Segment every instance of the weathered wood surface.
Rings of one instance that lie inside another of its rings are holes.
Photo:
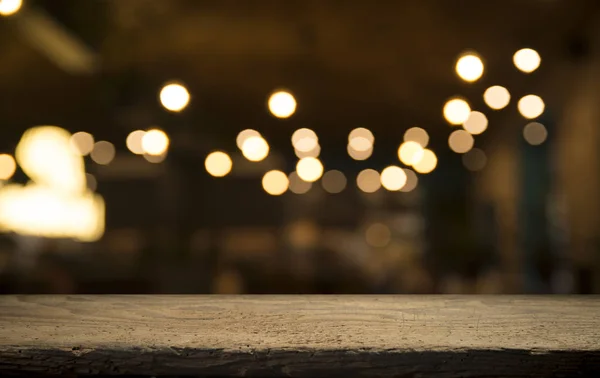
[[[228,376],[358,376],[443,377],[576,376],[600,374],[600,297],[515,296],[511,297],[455,296],[111,296],[0,296],[0,375],[38,373]]]

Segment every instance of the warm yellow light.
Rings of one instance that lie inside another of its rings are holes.
[[[309,182],[313,182],[318,180],[323,174],[323,166],[319,159],[308,157],[299,160],[296,166],[296,171],[299,177],[303,180]]]
[[[251,129],[245,129],[239,133],[236,139],[236,144],[239,149],[242,150],[243,146],[243,144],[248,138],[253,137],[261,137],[261,135],[258,131]]]
[[[468,132],[473,135],[478,135],[482,133],[487,129],[488,125],[488,121],[487,117],[483,113],[476,111],[472,111],[467,121],[463,124],[463,128]]]
[[[141,130],[135,130],[128,135],[126,139],[126,145],[129,150],[133,153],[139,155],[144,155],[144,150],[142,144],[142,140],[146,132],[147,131]]]
[[[400,161],[404,164],[409,166],[413,165],[417,163],[422,159],[424,150],[422,146],[418,143],[413,141],[406,141],[408,142],[403,142],[400,146],[398,150],[398,156]]]
[[[21,9],[22,5],[22,0],[0,0],[0,15],[5,16],[10,16],[15,14]]]
[[[406,183],[400,190],[403,192],[410,192],[414,190],[417,187],[418,183],[418,177],[416,173],[410,169],[404,168],[404,171],[407,177]],[[426,159],[427,157],[426,155],[422,161]],[[430,150],[425,150],[428,151]]]
[[[80,155],[83,156],[89,155],[94,147],[94,137],[90,134],[86,132],[77,132],[71,136],[70,140],[70,144],[74,151]]]
[[[462,130],[456,130],[450,134],[448,141],[450,147],[454,152],[459,153],[464,153],[468,151],[472,148],[474,144],[474,140],[473,136],[466,131]]]
[[[275,196],[281,195],[287,190],[289,185],[289,181],[287,177],[283,172],[276,170],[271,170],[264,175],[262,181],[262,185],[264,190],[269,194]]]
[[[143,135],[142,140],[142,148],[144,152],[149,155],[163,155],[167,150],[169,146],[170,142],[169,138],[165,132],[161,130],[157,129],[150,129]]]
[[[294,151],[296,156],[300,159],[306,157],[312,157],[316,158],[319,157],[321,151],[321,147],[317,144],[314,148],[308,151],[302,151],[295,149]]]
[[[95,177],[91,174],[86,174],[86,183],[88,190],[93,191],[91,192],[96,191],[97,187],[97,181]]]
[[[143,156],[145,160],[151,163],[156,164],[162,163],[166,158],[167,156],[167,152],[166,152],[161,155],[154,155],[144,154]]]
[[[347,146],[347,151],[349,155],[352,159],[360,161],[368,159],[372,154],[373,152],[373,148],[363,151],[358,151],[352,148],[352,147],[349,143]]]
[[[163,107],[168,110],[174,112],[179,112],[186,108],[189,103],[190,99],[190,95],[187,89],[182,84],[178,83],[171,83],[165,85],[161,90],[159,95],[160,101]]]
[[[296,172],[292,172],[288,177],[289,183],[289,190],[294,193],[297,194],[302,194],[306,193],[311,189],[312,185],[312,183],[303,180],[298,176]]]
[[[438,162],[437,157],[433,151],[426,148],[423,153],[423,157],[417,164],[413,165],[414,170],[421,174],[427,174],[433,171],[436,167]]]
[[[259,136],[251,136],[245,140],[242,146],[242,153],[244,157],[250,161],[255,162],[261,161],[265,159],[268,155],[270,149],[268,144],[265,139]]]
[[[373,148],[374,141],[374,137],[373,133],[369,130],[365,128],[360,127],[353,130],[349,133],[348,141],[350,148],[358,152],[364,152],[369,150]]]
[[[322,186],[326,192],[334,194],[342,192],[345,188],[347,184],[347,180],[345,176],[341,171],[335,170],[330,170],[323,175],[322,182]]]
[[[395,166],[387,166],[382,172],[380,178],[382,186],[386,189],[390,191],[399,191],[406,184],[407,178],[406,174],[402,168]]]
[[[524,118],[529,119],[533,119],[539,117],[543,113],[545,109],[545,105],[543,101],[539,96],[535,95],[528,95],[521,98],[518,103],[518,109],[520,113]]]
[[[469,82],[473,82],[478,80],[482,75],[484,71],[484,65],[481,59],[477,55],[473,54],[465,54],[459,58],[456,64],[455,69],[459,77],[465,81]]]
[[[469,104],[465,100],[458,98],[454,98],[447,101],[443,108],[443,113],[445,118],[447,122],[453,125],[460,125],[464,123],[467,119],[471,111]]]
[[[539,145],[543,143],[547,139],[548,133],[546,128],[542,123],[532,122],[525,126],[523,130],[523,134],[524,138],[529,144],[534,145]]]
[[[482,170],[485,166],[487,162],[487,158],[483,150],[477,148],[473,148],[462,156],[462,161],[464,166],[469,170],[474,172]]]
[[[426,130],[419,127],[413,127],[406,130],[404,134],[404,139],[403,137],[404,142],[416,142],[424,148],[426,147],[429,141],[429,136]]]
[[[380,223],[374,223],[368,227],[366,231],[365,236],[367,243],[373,247],[385,247],[390,243],[391,239],[391,232],[388,226],[384,224]]]
[[[231,171],[232,167],[232,161],[230,157],[227,153],[220,151],[216,151],[211,153],[206,157],[205,162],[205,168],[209,174],[215,177],[224,177]]]
[[[291,93],[284,91],[280,91],[272,94],[268,101],[268,106],[270,111],[275,117],[280,118],[288,118],[295,113],[297,105],[296,101],[294,97]]]
[[[516,52],[513,57],[513,61],[516,67],[521,71],[526,73],[530,73],[534,71],[539,67],[541,62],[541,58],[537,51],[529,48],[525,48]]]
[[[314,150],[318,145],[318,138],[316,134],[313,130],[306,128],[302,128],[295,131],[292,136],[292,144],[295,150],[302,152],[308,152]]]
[[[9,180],[14,174],[16,170],[16,163],[14,159],[11,155],[5,154],[0,154],[0,180]]]
[[[485,102],[491,109],[498,110],[505,108],[509,103],[511,97],[509,91],[505,88],[501,86],[496,85],[488,88],[484,93],[483,97]]]
[[[366,193],[373,193],[380,189],[381,186],[380,175],[376,170],[370,169],[365,169],[358,174],[357,179],[357,185],[360,190]]]
[[[95,143],[92,151],[90,154],[91,159],[96,163],[102,165],[107,165],[111,163],[114,158],[116,153],[115,148],[113,144],[107,141],[100,141]]]

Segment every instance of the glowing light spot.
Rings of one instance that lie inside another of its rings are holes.
[[[373,148],[370,149],[365,151],[358,151],[352,148],[350,144],[348,144],[347,149],[349,156],[353,159],[358,161],[362,161],[367,159],[371,156],[373,152]]]
[[[302,152],[308,152],[314,150],[318,145],[318,137],[314,131],[306,128],[302,128],[295,131],[292,136],[292,144],[295,150]]]
[[[380,223],[374,223],[367,228],[365,235],[367,243],[373,247],[385,247],[390,243],[391,239],[391,232],[388,226],[384,224]]]
[[[477,55],[471,54],[465,54],[459,58],[456,64],[455,70],[459,77],[465,81],[469,82],[473,82],[478,80],[483,75],[484,69],[484,65],[481,59]]]
[[[271,170],[264,175],[262,180],[262,184],[263,188],[267,193],[271,195],[276,196],[283,194],[287,190],[289,185],[289,181],[287,177],[283,172],[276,170]]]
[[[529,119],[533,119],[539,117],[543,113],[545,109],[545,105],[543,101],[539,96],[535,95],[528,95],[521,98],[518,103],[518,109],[520,113],[524,118]]]
[[[288,178],[289,180],[289,190],[294,193],[297,194],[303,194],[308,192],[312,187],[312,183],[303,180],[298,176],[296,172],[291,172]]]
[[[415,164],[419,162],[422,158],[424,149],[419,143],[411,141],[403,142],[400,146],[398,150],[398,156],[400,161],[404,164],[410,166]]]
[[[544,143],[547,138],[548,134],[546,127],[542,123],[532,122],[525,126],[523,130],[523,136],[526,141],[530,144],[535,146]]]
[[[145,160],[151,163],[156,164],[162,163],[166,158],[167,157],[167,153],[165,152],[164,154],[160,155],[154,155],[144,154],[143,156]]]
[[[245,140],[242,146],[242,153],[244,157],[250,161],[255,162],[262,161],[268,156],[270,148],[266,140],[261,137],[257,136],[252,136]]]
[[[291,93],[284,91],[280,91],[272,94],[268,101],[268,106],[271,114],[278,118],[288,118],[295,113],[297,105],[296,101],[294,97]]]
[[[71,136],[69,142],[74,151],[81,156],[85,156],[89,154],[94,147],[94,137],[90,134],[86,132],[77,132]]]
[[[374,141],[374,137],[373,133],[369,130],[361,127],[362,128],[357,128],[351,131],[348,138],[349,147],[357,152],[364,152],[369,150],[373,148]]]
[[[357,185],[360,190],[366,193],[373,193],[380,189],[381,186],[380,175],[376,170],[370,169],[365,169],[358,174],[357,179]]]
[[[0,15],[5,16],[10,16],[15,14],[21,9],[22,5],[22,0],[0,0]]]
[[[402,192],[410,192],[414,190],[417,186],[418,184],[418,177],[416,173],[410,169],[404,168],[404,172],[405,172],[407,178],[406,183],[400,190]],[[426,159],[427,158],[426,154],[422,160],[422,161]],[[430,150],[425,150],[428,151]]]
[[[464,166],[469,170],[474,172],[482,170],[485,166],[487,162],[486,154],[482,150],[477,148],[473,148],[462,156],[462,161]]]
[[[537,51],[529,48],[525,48],[517,51],[513,56],[513,62],[517,68],[521,71],[526,73],[530,73],[534,71],[539,67],[541,62],[541,58]]]
[[[421,160],[417,163],[413,165],[414,170],[421,174],[427,174],[433,171],[436,167],[438,162],[437,157],[433,151],[426,148],[423,152],[423,156]]]
[[[429,136],[426,130],[419,127],[413,127],[406,130],[403,140],[406,142],[416,142],[424,148],[426,147],[429,141]]]
[[[467,132],[463,130],[456,130],[450,134],[448,141],[450,147],[454,152],[459,153],[464,153],[468,151],[473,147],[474,143],[474,139],[472,135]]]
[[[299,177],[303,180],[309,182],[313,182],[318,180],[323,174],[323,166],[319,159],[308,157],[299,160],[296,166],[296,171]]]
[[[91,159],[96,163],[102,165],[107,165],[111,163],[114,158],[116,153],[115,148],[113,144],[107,141],[100,141],[95,143],[92,151],[90,154]]]
[[[157,129],[151,129],[144,134],[142,138],[142,148],[144,152],[149,155],[161,155],[165,154],[169,146],[170,142],[169,138],[165,132],[161,130]]]
[[[347,180],[345,176],[341,171],[335,170],[330,170],[323,175],[322,181],[322,185],[325,191],[329,193],[334,194],[342,192],[345,188],[347,184]]]
[[[159,96],[160,101],[163,107],[168,110],[174,112],[179,112],[186,108],[189,103],[190,99],[190,95],[187,89],[182,84],[178,83],[171,83],[165,85],[161,90]]]
[[[317,144],[314,148],[308,151],[300,151],[296,149],[294,150],[295,154],[299,159],[307,157],[312,157],[316,158],[320,155],[321,149],[322,148],[318,145]]]
[[[399,191],[406,184],[407,178],[406,174],[402,168],[395,166],[389,166],[384,169],[381,174],[380,178],[382,186],[386,189],[390,191]]]
[[[205,168],[209,174],[215,177],[223,177],[227,175],[231,171],[232,167],[232,161],[230,157],[227,153],[220,151],[216,151],[211,153],[206,157],[205,162]]]
[[[87,173],[89,174],[86,174],[86,183],[88,190],[93,191],[91,192],[96,191],[97,187],[97,181],[95,177],[91,174]]]
[[[251,129],[246,129],[242,131],[241,131],[236,138],[236,144],[239,149],[242,150],[244,142],[249,138],[252,137],[262,137],[260,133],[258,131]]]
[[[443,108],[443,113],[446,121],[452,125],[460,125],[464,123],[468,118],[470,114],[471,110],[470,105],[464,100],[459,98],[455,98],[446,102]]]
[[[0,180],[9,180],[14,174],[16,170],[16,164],[15,160],[11,155],[5,154],[0,154]]]
[[[484,93],[483,97],[485,102],[491,109],[498,110],[505,108],[509,103],[511,97],[509,91],[505,88],[501,86],[496,85],[488,88]]]
[[[482,133],[487,129],[488,125],[488,121],[487,117],[483,113],[476,111],[472,111],[467,121],[463,124],[463,128],[468,132],[473,135],[478,135]]]
[[[135,130],[128,135],[126,139],[126,145],[129,150],[133,153],[139,155],[144,155],[144,150],[142,144],[142,140],[146,132],[147,131],[141,130]]]

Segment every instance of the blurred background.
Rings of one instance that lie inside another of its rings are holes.
[[[264,0],[0,0],[0,293],[599,293],[600,285],[600,3],[596,0],[408,0],[404,1]]]

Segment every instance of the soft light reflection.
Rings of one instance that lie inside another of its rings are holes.
[[[292,136],[292,144],[295,150],[302,152],[308,152],[314,150],[318,145],[318,138],[316,134],[313,130],[306,128],[302,128],[295,131]]]
[[[303,180],[309,182],[313,182],[318,180],[323,174],[323,166],[319,159],[308,157],[299,160],[296,166],[296,171],[299,177]]]
[[[418,127],[413,127],[406,130],[404,134],[403,140],[406,142],[416,142],[424,148],[426,147],[429,141],[429,136],[426,130],[422,128]]]
[[[388,226],[384,224],[380,223],[374,223],[367,228],[365,235],[366,240],[369,245],[373,247],[379,247],[379,248],[387,246],[391,240],[391,232]]]
[[[398,191],[402,189],[406,183],[407,179],[406,174],[402,168],[395,166],[387,166],[382,172],[380,176],[381,183],[384,188],[390,191]]]
[[[371,156],[373,152],[373,148],[369,149],[365,151],[358,151],[353,149],[349,143],[347,146],[347,151],[350,157],[355,160],[360,161],[366,160],[367,159]]]
[[[513,56],[513,62],[517,68],[521,71],[526,73],[530,73],[534,71],[539,67],[541,62],[541,58],[537,51],[529,48],[525,48],[517,51]]]
[[[263,188],[267,193],[271,195],[276,196],[283,194],[287,190],[289,185],[289,181],[285,173],[277,170],[271,170],[264,175],[262,180],[262,184]]]
[[[92,151],[90,154],[91,159],[96,163],[102,165],[107,165],[111,163],[115,156],[116,151],[114,145],[107,141],[100,141],[95,143]]]
[[[463,130],[456,130],[451,133],[448,140],[449,146],[451,150],[457,153],[464,153],[468,151],[473,147],[474,143],[474,139],[472,135],[467,132]]]
[[[453,125],[460,125],[464,123],[470,115],[471,109],[469,105],[465,100],[458,98],[453,98],[446,102],[443,108],[443,114],[447,122]]]
[[[539,96],[535,95],[528,95],[521,98],[518,103],[518,109],[520,113],[524,118],[529,119],[533,119],[538,117],[544,112],[545,106],[544,102]]]
[[[427,174],[433,171],[436,167],[438,162],[437,157],[433,151],[426,148],[423,152],[423,156],[421,160],[417,163],[413,165],[414,170],[421,174]]]
[[[422,159],[423,155],[423,147],[419,143],[412,141],[404,142],[400,145],[398,151],[398,155],[399,159],[402,163],[406,165],[411,166],[417,163]]]
[[[16,163],[14,159],[11,155],[5,154],[0,154],[0,180],[9,180],[14,174],[16,170]]]
[[[5,16],[10,16],[15,14],[21,9],[22,5],[22,0],[0,0],[0,15]]]
[[[370,169],[365,169],[358,174],[357,179],[357,185],[360,190],[366,193],[373,193],[380,189],[381,186],[380,175],[376,170]]]
[[[268,144],[265,139],[259,136],[251,136],[245,140],[242,146],[242,153],[244,157],[250,161],[255,162],[262,161],[268,156],[270,148]]]
[[[169,138],[165,132],[159,129],[150,129],[143,135],[142,140],[142,146],[144,153],[151,155],[163,155],[167,150],[169,146],[170,142]]]
[[[347,180],[345,176],[341,171],[335,170],[330,170],[323,175],[322,181],[322,185],[325,191],[329,193],[334,194],[342,192],[345,188],[347,184]]]
[[[487,163],[487,159],[486,154],[482,150],[477,148],[473,148],[462,156],[462,161],[464,166],[469,170],[473,172],[479,171],[483,169]]]
[[[261,135],[258,131],[251,129],[246,129],[242,131],[241,131],[236,138],[236,143],[237,147],[241,150],[243,149],[243,145],[246,140],[251,137],[261,137]]]
[[[168,110],[174,112],[179,112],[186,108],[189,103],[190,99],[190,95],[188,91],[185,86],[180,83],[171,83],[165,85],[161,90],[159,96],[160,101],[163,107]]]
[[[399,190],[402,192],[410,192],[414,190],[417,186],[418,184],[418,177],[416,173],[410,169],[404,168],[404,171],[406,175],[407,179],[406,180],[406,184]],[[428,157],[424,155],[424,159],[421,160],[423,161]],[[425,150],[428,151],[430,150]]]
[[[525,126],[523,130],[523,136],[526,141],[530,144],[535,146],[543,143],[547,139],[548,133],[546,128],[542,123],[532,122]]]
[[[139,155],[144,154],[144,150],[142,144],[142,140],[146,132],[147,131],[141,130],[136,130],[127,135],[126,141],[126,145],[129,150],[133,153]]]
[[[477,55],[473,54],[465,54],[458,59],[455,68],[456,72],[460,78],[467,82],[473,82],[478,80],[483,75],[484,69],[484,65],[481,59]]]
[[[223,177],[227,175],[231,171],[232,167],[232,161],[230,157],[227,153],[220,151],[214,151],[207,156],[205,160],[205,168],[209,174],[215,177]]]
[[[501,86],[495,85],[490,87],[485,91],[483,96],[484,100],[488,107],[495,110],[499,110],[505,108],[509,103],[511,97],[509,91],[505,88]]]
[[[487,129],[488,125],[488,121],[487,117],[483,113],[476,111],[472,111],[467,121],[463,124],[463,128],[468,132],[473,135],[478,135],[482,133]]]
[[[145,160],[151,163],[156,164],[162,163],[166,158],[167,156],[167,152],[166,152],[161,155],[152,155],[144,154],[143,156]]]
[[[303,180],[299,177],[295,171],[288,176],[289,184],[289,190],[296,194],[304,194],[308,192],[312,187],[312,183]]]
[[[268,101],[268,106],[271,114],[278,118],[288,118],[295,113],[297,105],[296,101],[294,97],[291,93],[284,91],[278,91],[271,95]]]
[[[83,156],[89,155],[94,147],[94,137],[90,133],[84,132],[77,132],[71,136],[70,140],[70,144],[74,151],[80,155]]]

